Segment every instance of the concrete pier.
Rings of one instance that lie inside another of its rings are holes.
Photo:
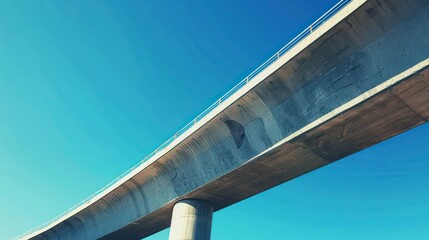
[[[172,218],[170,231],[169,240],[210,240],[211,228],[212,221],[213,207],[208,203],[203,201],[197,200],[182,200],[175,204],[173,210],[173,214]]]

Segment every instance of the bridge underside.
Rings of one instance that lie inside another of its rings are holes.
[[[181,197],[182,198],[201,199],[212,203],[216,210],[224,208],[251,196],[292,179],[387,139],[429,121],[429,68],[425,67],[426,62],[421,63],[416,61],[414,66],[410,66],[402,72],[396,71],[396,77],[401,78],[401,73],[410,71],[404,74],[405,78],[368,99],[360,99],[358,104],[325,122],[305,132],[272,147],[261,154],[238,166],[230,172],[211,182]],[[406,55],[418,50],[403,46],[404,41],[393,44],[386,44],[390,37],[390,41],[397,41],[393,33],[384,33],[384,39],[377,35],[378,43],[374,33],[368,34],[386,26],[379,26],[375,29],[365,29],[365,26],[352,23],[359,20],[351,18],[331,32],[325,39],[325,50],[323,44],[315,44],[311,50],[301,53],[301,57],[309,61],[310,56],[332,51],[330,56],[317,56],[326,59],[339,58],[341,54],[359,58],[360,45],[358,50],[351,51],[352,44],[346,44],[354,41],[362,35],[372,39],[372,46],[365,46],[376,54],[380,54],[378,61],[390,62],[396,60],[401,62],[400,58],[391,58],[393,50],[400,55]],[[147,236],[169,226],[172,211],[175,201],[171,201],[157,211],[117,232],[107,235],[102,239],[119,239],[132,236],[137,238]],[[330,75],[339,81],[346,70],[350,72],[350,80],[338,88],[332,80],[330,84],[334,91],[328,93],[334,95],[339,92],[338,97],[350,90],[348,84],[354,87],[366,77],[359,69],[365,60],[360,59],[347,69],[343,69],[336,75]],[[373,1],[355,14],[366,18],[371,11],[379,13],[375,5],[378,1]],[[422,36],[427,34],[427,28],[417,35],[408,33],[402,28],[403,39],[409,39],[410,35],[416,41],[429,41]],[[291,72],[284,72],[270,78],[272,86],[276,80],[289,81]],[[322,64],[314,62],[308,71],[318,71],[317,68],[326,66],[326,62]],[[321,93],[319,99],[311,99],[318,104],[322,104],[328,94]],[[370,64],[375,65],[380,64],[378,74],[383,75],[382,64],[375,62],[372,57]],[[348,39],[343,35],[341,41],[332,39],[347,31]],[[379,52],[370,48],[385,44],[385,48]],[[387,6],[396,1],[379,1]],[[426,7],[422,15],[428,16],[429,9]],[[429,27],[428,21],[417,23]],[[318,75],[332,71],[333,66]],[[279,94],[287,95],[289,91],[285,91]],[[305,61],[300,67],[307,67]],[[424,50],[427,58],[429,52]],[[331,40],[332,45],[326,47]],[[369,19],[367,24],[373,24]],[[343,67],[340,63],[336,67]],[[421,57],[422,61],[428,60]],[[389,81],[386,77],[383,81]],[[409,46],[414,43],[408,42]]]
[[[425,68],[401,83],[388,89],[353,108],[289,141],[279,145],[274,149],[267,152],[216,180],[182,197],[186,199],[199,199],[211,202],[216,211],[268,189],[366,148],[429,121],[429,68]],[[127,227],[119,231],[106,236],[101,239],[137,239],[148,236],[168,227],[170,223],[172,210],[175,202],[170,202],[155,212]]]
[[[284,63],[267,75],[264,80],[212,119],[173,149],[149,165],[126,182],[74,215],[37,235],[32,239],[140,239],[164,229],[170,225],[172,209],[175,203],[182,199],[200,199],[210,203],[218,210],[354,153],[429,121],[429,2],[425,0],[354,0],[347,9],[354,5],[360,5],[328,29],[319,28],[312,35],[322,34],[292,56],[283,55]]]

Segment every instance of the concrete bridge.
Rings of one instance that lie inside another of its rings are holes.
[[[187,129],[141,164],[88,200],[52,221],[20,238],[28,239],[140,239],[171,226],[170,239],[209,239],[212,213],[270,188],[340,159],[428,121],[429,113],[429,0],[353,0],[342,2],[333,15],[323,19],[309,28],[309,33],[282,51],[261,70]]]

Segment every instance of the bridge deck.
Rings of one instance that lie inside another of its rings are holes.
[[[139,239],[157,232],[169,226],[173,204],[182,198],[194,198],[209,201],[218,210],[384,140],[429,120],[429,29],[429,3],[425,0],[354,0],[268,67],[188,130],[171,144],[94,198],[41,229],[22,238],[27,239]]]

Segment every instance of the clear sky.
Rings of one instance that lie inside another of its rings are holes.
[[[238,82],[333,5],[338,0],[229,1],[225,0],[189,1],[116,1],[112,0],[36,1],[9,0],[0,2],[0,239],[7,239],[49,220],[99,189],[136,163]],[[428,147],[429,125],[424,125],[385,142],[215,213],[213,227],[213,240],[254,239],[339,239],[426,239],[429,234],[429,154]],[[168,229],[146,239],[167,239]]]

